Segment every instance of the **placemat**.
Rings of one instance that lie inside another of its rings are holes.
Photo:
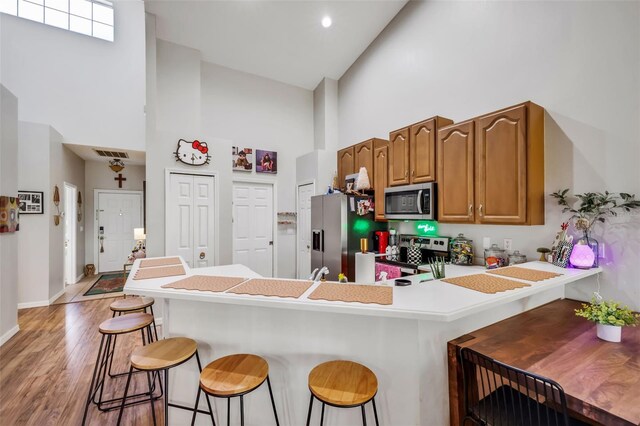
[[[310,299],[319,300],[351,302],[370,303],[384,305],[391,305],[393,302],[393,288],[389,286],[369,285],[334,283],[322,283],[307,297]]]
[[[181,260],[177,257],[172,257],[170,258],[154,258],[141,260],[139,268],[156,267],[160,266],[181,265]]]
[[[161,286],[163,288],[169,288],[204,291],[217,292],[223,292],[247,280],[246,278],[236,277],[210,276],[196,275],[172,283]]]
[[[172,276],[185,275],[185,271],[182,265],[178,265],[174,266],[167,266],[154,268],[138,269],[133,279],[136,280],[158,278],[168,277]]]
[[[228,293],[255,295],[269,296],[299,298],[312,285],[312,281],[277,280],[279,279],[251,279],[229,290]]]
[[[529,281],[535,282],[558,277],[563,275],[563,274],[518,267],[509,267],[505,268],[500,268],[492,270],[486,272],[496,275],[504,276]]]
[[[488,274],[475,274],[459,277],[442,279],[441,281],[473,290],[489,294],[530,286],[529,284],[502,278],[495,277]]]

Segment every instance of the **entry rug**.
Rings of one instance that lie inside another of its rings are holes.
[[[286,298],[298,298],[308,290],[313,283],[310,281],[284,280],[272,279],[251,279],[231,289],[226,293],[244,294],[253,295],[272,296]]]
[[[163,288],[168,288],[203,291],[218,292],[223,292],[233,287],[246,281],[247,278],[234,277],[212,276],[195,275],[172,283],[161,286]]]
[[[153,258],[141,260],[139,268],[155,267],[164,266],[177,265],[181,265],[181,260],[177,257],[173,257],[169,258]]]
[[[122,273],[114,273],[112,274],[105,274],[101,275],[99,279],[82,295],[85,296],[89,296],[94,295],[111,293],[122,292],[128,273],[126,275]]]
[[[308,297],[309,299],[318,300],[353,302],[357,302],[369,304],[391,305],[393,302],[393,288],[389,286],[352,284],[333,283],[321,283]]]
[[[493,294],[504,291],[531,286],[529,284],[507,279],[501,278],[482,273],[453,278],[445,278],[440,281],[459,286],[484,293]]]
[[[519,267],[508,267],[506,268],[500,268],[493,270],[487,271],[488,273],[496,275],[536,282],[558,277],[564,274],[542,271]]]
[[[174,266],[169,266],[153,268],[138,269],[133,279],[135,280],[148,279],[168,277],[174,276],[185,275],[185,271],[182,265],[178,265]]]

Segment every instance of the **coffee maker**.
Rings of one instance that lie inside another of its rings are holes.
[[[375,253],[384,254],[388,245],[389,235],[389,231],[376,231],[373,238],[374,244],[373,248]]]

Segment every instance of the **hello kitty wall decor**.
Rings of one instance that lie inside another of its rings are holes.
[[[201,166],[207,164],[209,164],[211,156],[208,147],[207,143],[196,140],[190,142],[180,138],[175,152],[176,160],[188,165],[197,166]]]

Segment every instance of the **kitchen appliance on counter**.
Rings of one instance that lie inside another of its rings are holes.
[[[436,195],[435,191],[436,187],[435,183],[431,183],[417,184],[385,188],[384,192],[385,202],[385,219],[415,220],[436,220],[436,208],[435,203],[436,199]]]
[[[366,237],[369,241],[369,246],[374,248],[373,237],[375,231],[384,231],[387,225],[382,222],[375,222],[373,212],[361,216],[357,214],[358,208],[358,201],[367,200],[368,196],[356,196],[337,193],[332,194],[315,196],[311,197],[311,221],[312,237],[311,270],[327,266],[330,272],[326,275],[326,279],[337,281],[339,272],[345,274],[350,281],[355,280],[355,253],[360,251],[360,239]]]
[[[375,231],[373,238],[373,251],[376,253],[385,253],[386,249],[389,244],[389,231]]]
[[[449,237],[430,237],[401,234],[398,239],[398,254],[395,260],[383,257],[379,258],[376,262],[400,267],[401,276],[415,275],[426,272],[418,270],[418,266],[427,265],[430,258],[439,257],[443,257],[449,259]]]

